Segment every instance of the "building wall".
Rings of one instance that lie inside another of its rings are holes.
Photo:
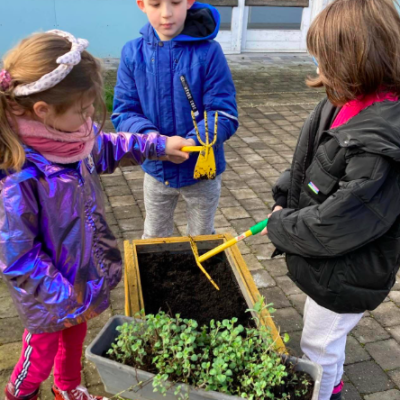
[[[138,9],[135,0],[0,0],[0,56],[16,44],[19,40],[33,32],[54,29],[68,30],[76,36],[88,39],[90,43],[89,51],[101,58],[114,57],[119,57],[123,45],[129,40],[139,36],[139,30],[147,21],[146,15]]]

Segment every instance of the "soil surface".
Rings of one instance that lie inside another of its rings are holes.
[[[224,319],[238,318],[238,323],[246,327],[253,326],[250,313],[245,312],[248,307],[244,299],[237,282],[227,260],[225,254],[219,254],[206,261],[202,265],[219,287],[221,291],[217,291],[197,265],[192,253],[184,252],[164,252],[154,253],[138,254],[139,267],[146,314],[154,314],[161,310],[173,315],[180,313],[181,317],[194,319],[201,325],[208,324],[212,319],[220,321]]]

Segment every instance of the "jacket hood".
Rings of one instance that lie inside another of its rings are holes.
[[[201,41],[214,39],[218,33],[220,25],[220,16],[218,10],[214,7],[207,4],[195,2],[192,7],[188,10],[183,32],[172,40],[172,41],[178,42]],[[146,41],[151,42],[159,40],[155,31],[151,24],[149,22],[139,31]]]
[[[384,101],[379,103],[375,103],[361,112],[346,124],[334,129],[330,130],[330,134],[337,138],[342,147],[358,147],[366,152],[376,154],[390,158],[397,162],[400,162],[400,101]]]

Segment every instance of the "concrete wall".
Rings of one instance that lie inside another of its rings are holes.
[[[137,7],[135,0],[0,0],[0,57],[21,39],[33,32],[54,29],[68,30],[76,36],[88,39],[90,43],[89,51],[99,57],[119,57],[123,45],[129,40],[139,36],[139,30],[147,22],[147,18]]]

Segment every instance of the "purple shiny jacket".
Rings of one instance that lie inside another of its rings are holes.
[[[32,149],[26,148],[26,163],[21,171],[10,175],[0,174],[0,270],[9,287],[13,300],[25,327],[31,333],[53,332],[81,323],[98,315],[109,307],[110,291],[120,282],[122,271],[122,261],[117,242],[106,221],[103,195],[98,174],[112,173],[123,158],[139,164],[147,158],[154,159],[165,154],[165,138],[155,134],[142,135],[102,133],[97,135],[94,147],[90,156],[73,167],[51,163]]]

